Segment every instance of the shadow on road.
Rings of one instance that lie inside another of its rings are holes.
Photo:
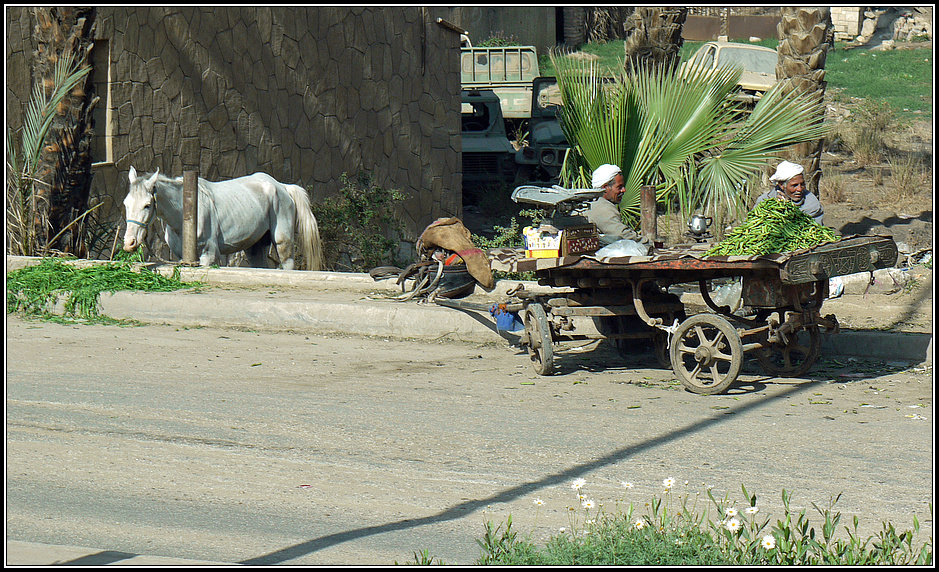
[[[521,484],[486,498],[463,502],[434,515],[348,530],[316,538],[263,555],[238,562],[247,565],[275,565],[294,559],[346,542],[369,536],[419,527],[462,518],[475,511],[497,503],[505,503],[534,493],[539,490],[566,482],[604,466],[615,464],[647,450],[666,444],[728,420],[738,418],[736,414],[744,413],[760,408],[771,401],[795,395],[813,388],[823,381],[807,381],[788,389],[779,395],[768,397],[730,409],[663,434],[638,444],[616,450],[594,461],[533,481]]]

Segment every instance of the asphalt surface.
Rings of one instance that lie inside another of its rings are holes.
[[[101,295],[101,312],[109,317],[188,327],[219,327],[385,336],[397,338],[442,339],[482,342],[511,338],[513,334],[496,331],[494,318],[484,309],[463,310],[410,300],[395,299],[403,292],[392,280],[376,281],[366,274],[306,272],[232,268],[189,268],[182,271],[182,280],[198,280],[206,284],[203,288],[165,293],[121,292]],[[6,565],[11,566],[44,565],[221,565],[214,562],[186,560],[109,551],[84,547],[41,544],[7,540]],[[905,334],[877,331],[843,331],[835,336],[824,336],[822,355],[859,356],[932,363],[932,334]],[[507,290],[515,284],[501,282],[491,294],[477,289],[475,294],[462,300],[472,305],[486,307],[494,301],[507,300]],[[28,263],[27,259],[7,257],[7,271]],[[528,290],[540,290],[536,283],[526,283]],[[170,273],[172,267],[155,267],[159,272]]]

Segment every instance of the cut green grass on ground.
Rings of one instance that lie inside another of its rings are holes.
[[[129,262],[112,262],[81,267],[74,266],[61,259],[43,258],[39,264],[16,270],[7,274],[7,313],[19,312],[27,316],[51,321],[68,322],[82,321],[90,323],[110,323],[117,322],[99,313],[99,297],[102,292],[133,291],[164,292],[201,286],[200,282],[184,282],[179,279],[179,267],[175,267],[173,277],[167,278],[160,274],[143,269],[135,271]],[[59,298],[64,298],[64,306],[61,316],[54,311]]]

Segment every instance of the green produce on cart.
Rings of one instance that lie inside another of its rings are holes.
[[[755,206],[748,216],[746,222],[733,230],[721,241],[706,252],[704,256],[758,256],[768,254],[789,252],[839,240],[839,236],[831,229],[817,223],[790,201],[774,200],[766,200]]]

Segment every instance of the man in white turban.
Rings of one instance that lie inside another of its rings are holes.
[[[603,195],[591,202],[586,213],[587,220],[596,225],[600,234],[600,244],[610,244],[618,240],[627,239],[635,241],[642,244],[651,250],[651,241],[647,238],[641,237],[632,229],[624,224],[618,205],[625,190],[625,182],[620,168],[610,164],[603,164],[593,172],[592,185],[594,189],[603,189]]]
[[[778,166],[774,174],[770,177],[770,181],[774,184],[774,188],[759,196],[754,206],[767,199],[774,198],[781,200],[788,200],[794,203],[805,213],[814,219],[816,223],[823,224],[824,212],[821,203],[813,193],[807,193],[802,166],[788,161],[783,161]]]

